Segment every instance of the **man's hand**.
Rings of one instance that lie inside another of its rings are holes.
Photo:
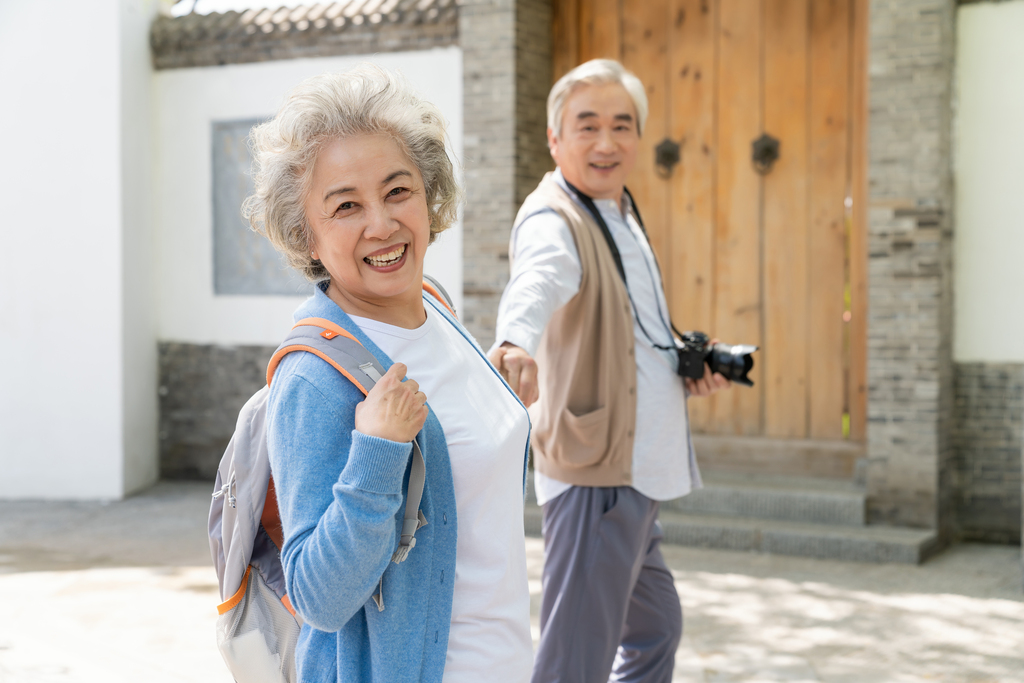
[[[397,442],[411,442],[422,428],[428,414],[425,395],[419,391],[419,384],[411,379],[403,382],[408,368],[403,363],[394,363],[369,392],[365,400],[355,406],[355,428],[361,433]]]
[[[686,389],[691,396],[705,397],[710,396],[719,391],[731,387],[731,382],[719,373],[712,373],[709,366],[705,363],[704,368],[704,376],[700,379],[696,380],[689,378],[684,378],[684,384]],[[713,339],[710,343],[711,346],[718,343],[719,339]]]
[[[731,382],[719,373],[711,373],[710,369],[705,363],[705,373],[703,378],[696,380],[689,378],[684,378],[684,383],[687,390],[691,396],[706,397],[712,395],[720,390],[730,388]]]
[[[500,346],[494,349],[489,356],[490,361],[500,373],[525,406],[530,407],[539,397],[539,389],[537,381],[537,366],[533,358],[523,349],[509,342],[505,342]]]

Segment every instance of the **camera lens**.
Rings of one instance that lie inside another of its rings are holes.
[[[758,346],[746,345],[730,345],[719,343],[710,350],[707,357],[707,362],[712,372],[716,372],[736,383],[752,387],[753,383],[747,375],[754,365],[754,361],[751,354],[757,350]]]

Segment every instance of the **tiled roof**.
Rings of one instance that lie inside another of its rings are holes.
[[[178,17],[160,16],[154,22],[150,33],[155,67],[163,68],[256,61],[293,57],[414,49],[455,42],[457,36],[458,0],[349,0],[341,2],[208,14],[189,14]]]

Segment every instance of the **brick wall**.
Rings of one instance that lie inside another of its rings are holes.
[[[460,46],[463,52],[464,105],[464,179],[466,198],[463,216],[464,281],[462,321],[485,348],[492,342],[498,300],[508,277],[507,245],[508,231],[515,214],[515,190],[514,185],[516,141],[515,103],[515,0],[464,0],[460,8]]]
[[[870,1],[869,108],[869,196],[868,483],[870,519],[911,526],[948,528],[953,504],[953,451],[950,434],[954,387],[951,356],[952,208],[950,149],[955,0],[874,0]]]
[[[266,366],[276,347],[252,346],[221,346],[175,343],[159,343],[159,432],[160,476],[166,479],[198,479],[213,482],[220,459],[232,434],[239,411],[246,401],[265,384]]]
[[[953,440],[955,448],[955,470],[957,488],[956,525],[957,535],[963,539],[991,541],[1003,543],[1018,543],[1021,535],[1021,461],[1024,450],[1024,365],[1017,363],[958,363],[956,367],[955,418],[953,425]]]
[[[551,0],[519,0],[516,19],[516,165],[515,188],[516,210],[535,188],[545,173],[555,168],[547,147],[546,138],[546,101],[553,81],[552,60],[552,13]]]
[[[460,6],[459,30],[464,69],[464,159],[466,202],[463,216],[464,288],[463,322],[485,348],[492,344],[499,298],[508,278],[508,237],[521,200],[534,187],[550,164],[544,140],[544,101],[551,83],[550,31],[551,15],[550,0],[465,0]]]

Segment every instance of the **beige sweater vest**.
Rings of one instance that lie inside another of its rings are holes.
[[[530,409],[535,466],[544,475],[576,486],[615,486],[630,485],[636,413],[636,373],[632,311],[628,294],[599,226],[584,208],[579,207],[549,173],[524,203],[516,219],[516,225],[545,207],[555,210],[568,224],[580,257],[582,276],[579,291],[569,302],[556,311],[544,331],[535,358],[538,365],[539,399]]]

